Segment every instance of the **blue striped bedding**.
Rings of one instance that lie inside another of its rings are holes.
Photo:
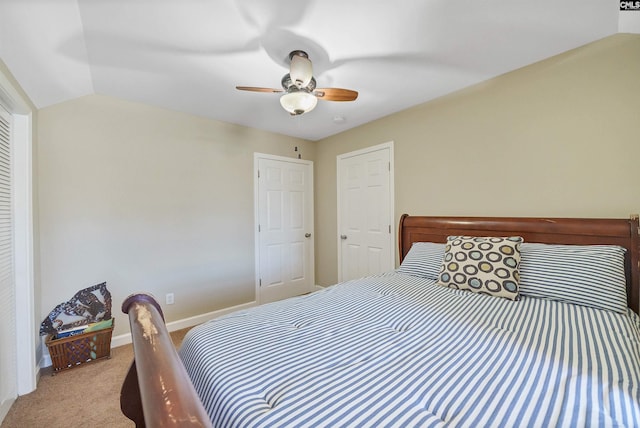
[[[536,427],[613,426],[640,427],[640,318],[631,312],[625,314],[525,296],[518,302],[441,287],[432,280],[392,272],[378,276],[339,284],[316,293],[237,312],[196,327],[186,335],[179,353],[196,389],[215,427],[434,427],[529,426]]]

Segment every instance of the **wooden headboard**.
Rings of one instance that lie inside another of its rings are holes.
[[[526,242],[554,244],[595,245],[618,245],[627,249],[625,264],[627,283],[627,304],[634,312],[639,313],[640,297],[640,255],[639,220],[638,215],[633,215],[628,219],[541,218],[479,217],[437,217],[411,216],[403,214],[399,224],[399,250],[401,263],[414,242],[446,242],[447,236],[454,235],[481,236],[522,236]]]

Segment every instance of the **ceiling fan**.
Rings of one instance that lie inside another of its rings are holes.
[[[280,102],[283,108],[293,116],[301,115],[314,109],[317,103],[318,99],[330,101],[354,101],[358,96],[358,92],[353,90],[337,88],[316,88],[316,82],[312,72],[312,64],[306,52],[299,50],[294,50],[289,54],[290,66],[290,72],[283,76],[281,82],[283,89],[264,88],[260,87],[236,86],[237,90],[273,93],[285,92],[280,98]]]

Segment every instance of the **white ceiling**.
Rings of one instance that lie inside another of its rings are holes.
[[[618,2],[593,0],[319,0],[0,0],[0,56],[39,109],[87,94],[103,94],[298,137],[317,140],[618,32],[619,17]],[[279,105],[278,94],[236,91],[236,85],[280,88],[280,79],[288,70],[288,52],[298,49],[306,51],[312,61],[318,87],[339,87],[359,91],[356,102],[319,102],[315,111],[293,118]],[[343,123],[334,123],[335,116],[344,118]]]

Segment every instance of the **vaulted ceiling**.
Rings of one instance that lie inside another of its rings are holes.
[[[598,0],[464,0],[455,2],[444,0],[83,0],[1,0],[0,5],[0,56],[39,109],[88,94],[103,94],[298,137],[317,140],[460,89],[618,32],[619,18],[618,2]],[[280,80],[288,71],[288,52],[299,49],[308,52],[318,86],[354,89],[360,93],[355,102],[320,101],[315,110],[300,116],[291,116],[281,108],[278,94],[237,91],[235,85],[281,88]]]

